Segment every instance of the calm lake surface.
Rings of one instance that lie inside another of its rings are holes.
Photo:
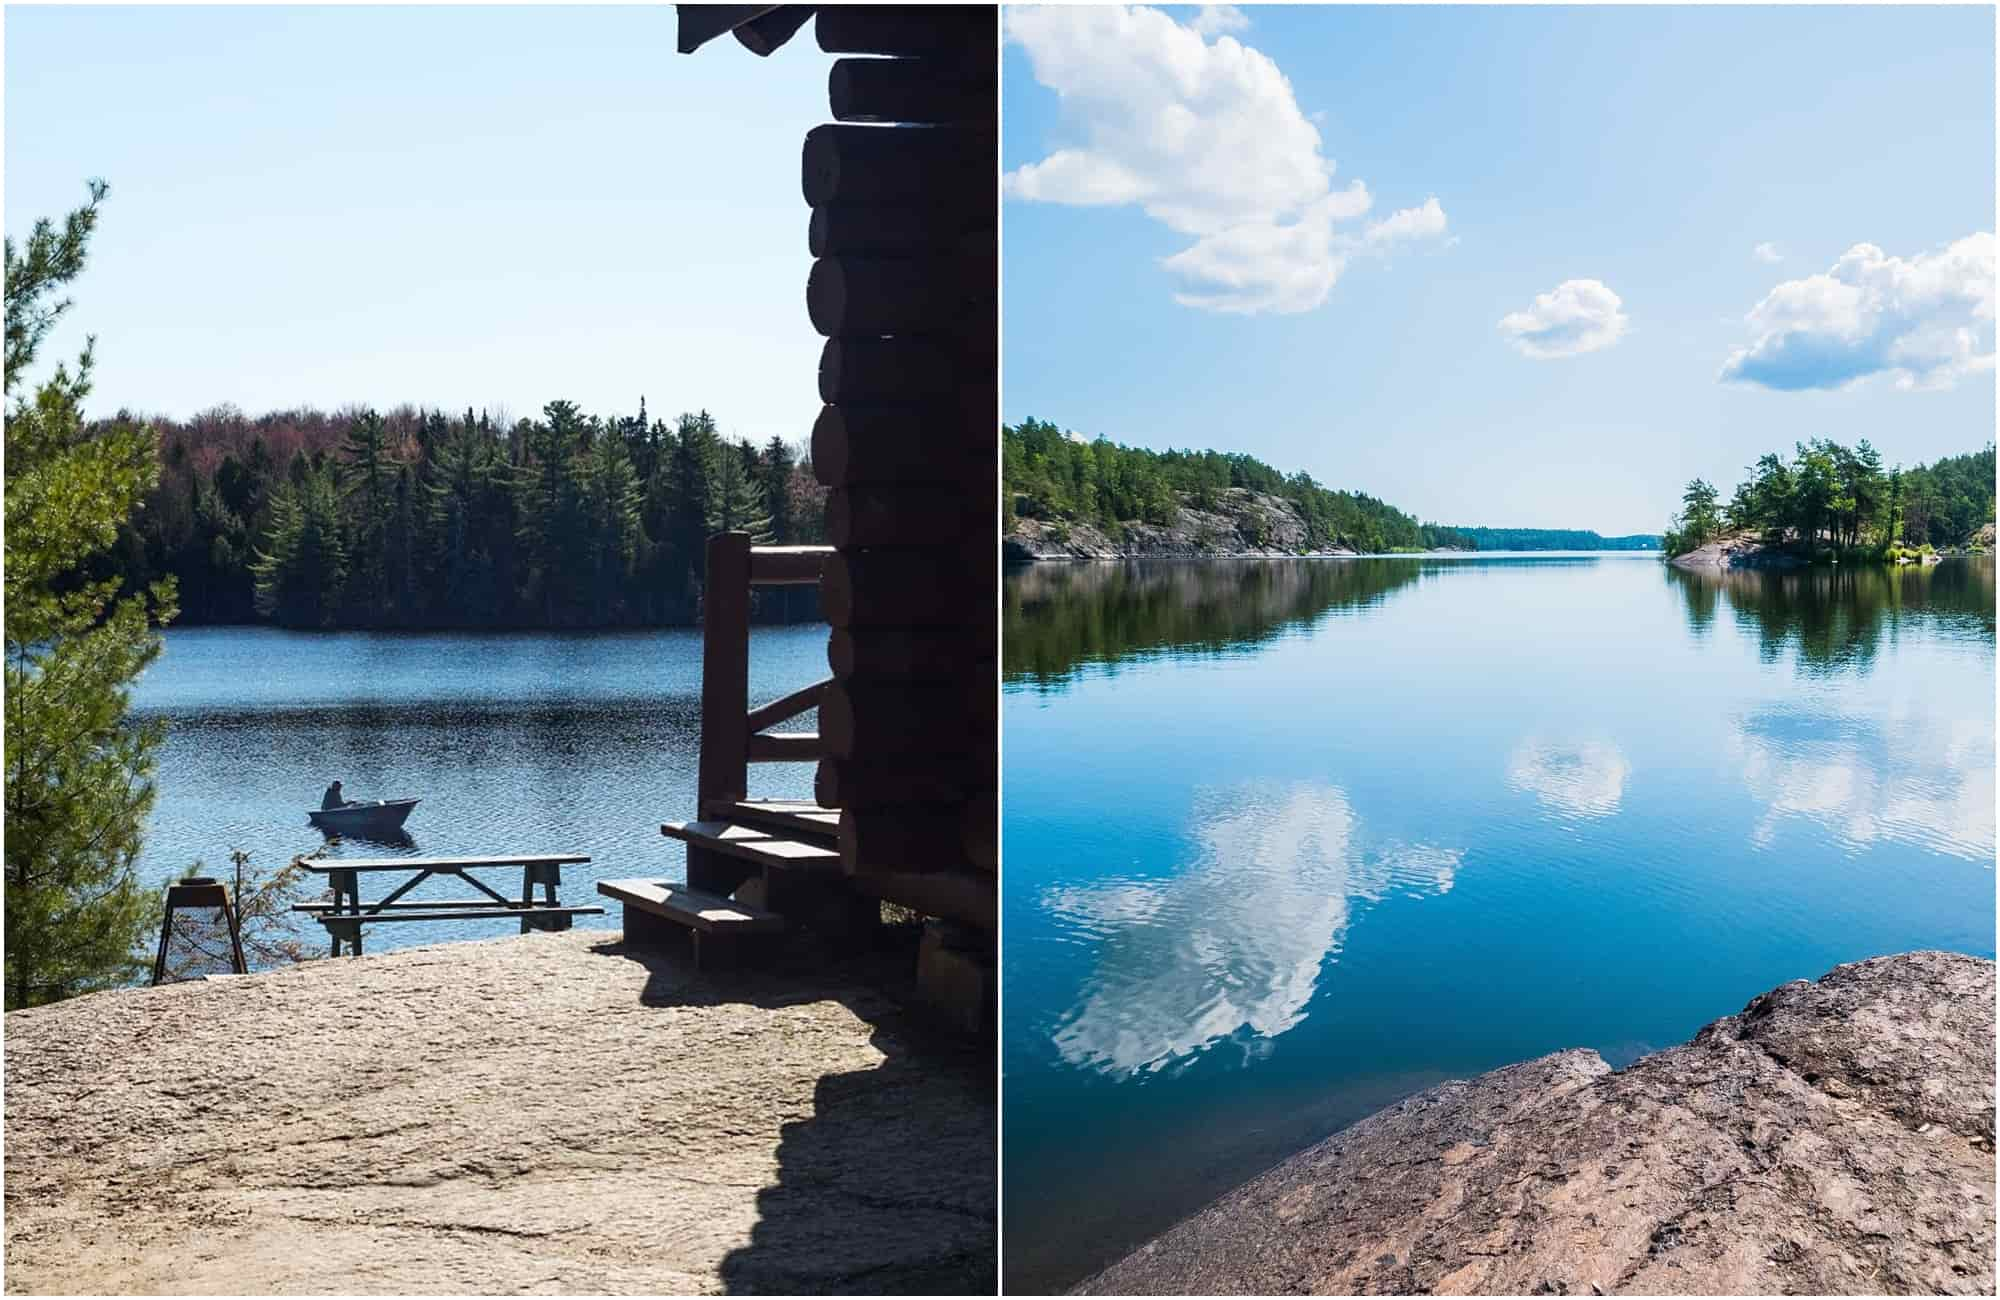
[[[1414,1090],[1566,1047],[1595,1046],[1615,1065],[1679,1041],[1771,986],[1870,955],[1927,947],[1995,953],[1995,592],[1992,560],[1951,560],[1930,569],[1695,576],[1634,554],[1038,566],[1008,580],[1004,627],[1004,989],[1006,1286],[1018,1292],[1062,1288],[1299,1148]]]
[[[305,819],[335,777],[350,798],[419,796],[405,847],[350,841],[333,848],[332,857],[479,855],[579,851],[593,862],[563,870],[562,902],[606,904],[607,916],[578,918],[576,924],[618,928],[618,907],[595,894],[596,879],[636,875],[683,876],[684,846],[659,834],[659,823],[693,816],[700,713],[701,646],[699,629],[579,634],[477,634],[298,633],[261,628],[170,629],[165,651],[134,689],[134,711],[168,720],[168,736],[159,756],[158,795],[139,869],[148,881],[174,879],[198,858],[215,874],[227,875],[231,847],[247,849],[259,865],[275,866],[327,842]],[[823,625],[754,627],[750,659],[753,705],[826,676]],[[518,932],[518,924],[476,922],[375,926],[364,937],[369,951]],[[812,765],[759,764],[751,771],[752,794],[810,798]],[[457,881],[429,881],[409,898],[451,897],[471,892]],[[482,873],[489,882],[518,889],[519,869]],[[399,877],[363,881],[364,898],[380,897]],[[812,730],[811,712],[784,729]],[[321,927],[307,920],[300,931],[318,938]]]

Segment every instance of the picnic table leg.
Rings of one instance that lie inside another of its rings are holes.
[[[360,908],[358,893],[358,873],[351,871],[333,871],[331,876],[334,892],[334,910],[337,915],[341,912],[343,899],[347,902],[349,912],[359,916]],[[361,956],[360,926],[353,929],[349,945],[352,956]],[[341,939],[336,931],[332,939],[332,956],[341,956]]]
[[[533,886],[536,878],[535,867],[531,864],[524,864],[523,869],[522,904],[524,909],[533,906]],[[524,914],[520,921],[520,933],[525,935],[533,928],[529,917]]]

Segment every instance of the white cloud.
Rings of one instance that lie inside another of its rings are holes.
[[[1510,313],[1499,322],[1499,330],[1523,355],[1540,360],[1569,357],[1611,346],[1625,333],[1629,323],[1619,296],[1597,279],[1566,280],[1549,293],[1537,295],[1529,309]]]
[[[1382,246],[1404,241],[1441,236],[1446,230],[1446,216],[1434,195],[1419,207],[1399,210],[1388,217],[1370,224],[1367,228],[1365,238],[1370,245]]]
[[[1941,251],[1900,259],[1869,243],[1853,245],[1827,272],[1777,284],[1745,318],[1755,336],[1749,346],[1733,350],[1719,377],[1785,391],[1839,388],[1876,374],[1890,374],[1899,388],[1949,388],[1965,375],[1992,369],[1995,361],[1995,237],[1981,231],[1958,240]]]
[[[1225,33],[1246,30],[1250,25],[1250,19],[1237,6],[1226,5],[1203,5],[1189,24],[1194,31],[1205,37],[1211,37]]]
[[[1307,311],[1320,305],[1354,256],[1443,233],[1446,218],[1437,200],[1392,215],[1362,235],[1336,228],[1367,213],[1374,199],[1360,180],[1337,187],[1318,129],[1300,109],[1289,81],[1269,57],[1223,33],[1246,24],[1231,7],[1209,7],[1185,26],[1157,9],[1140,6],[1007,7],[1006,36],[1026,50],[1038,81],[1058,92],[1066,119],[1084,138],[1006,174],[1003,191],[1013,199],[1091,206],[1137,204],[1153,219],[1194,242],[1162,261],[1184,306],[1239,313]]]
[[[1785,256],[1782,250],[1777,244],[1770,242],[1763,242],[1756,245],[1753,251],[1753,256],[1760,261],[1773,264],[1783,261]]]
[[[1546,742],[1530,736],[1510,756],[1507,778],[1510,786],[1534,796],[1543,805],[1569,817],[1604,817],[1619,810],[1631,765],[1616,745],[1600,740]]]

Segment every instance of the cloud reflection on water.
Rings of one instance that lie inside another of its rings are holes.
[[[1357,900],[1377,901],[1391,892],[1440,895],[1451,888],[1464,851],[1429,845],[1394,844],[1366,852],[1357,845],[1358,819],[1342,790],[1329,784],[1211,790],[1198,797],[1192,828],[1197,851],[1185,870],[1173,877],[1053,888],[1042,894],[1043,907],[1100,945],[1094,970],[1053,1036],[1058,1052],[1069,1063],[1118,1076],[1157,1071],[1183,1063],[1228,1040],[1253,1049],[1303,1022],[1324,961],[1339,950]]]
[[[1593,739],[1548,741],[1532,735],[1516,747],[1509,759],[1507,777],[1511,787],[1534,796],[1544,806],[1571,817],[1604,817],[1619,811],[1631,765],[1621,750],[1611,742]]]
[[[1785,822],[1796,818],[1815,822],[1852,850],[1883,840],[1907,843],[1992,865],[1995,849],[1995,737],[1992,714],[1981,708],[1951,719],[1924,713],[1821,717],[1769,706],[1738,718],[1730,736],[1733,754],[1751,794],[1766,810],[1751,834],[1759,849],[1772,846]]]

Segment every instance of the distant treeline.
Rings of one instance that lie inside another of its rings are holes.
[[[1458,526],[1455,531],[1472,539],[1477,549],[1483,551],[1527,551],[1568,550],[1587,551],[1658,550],[1661,542],[1660,535],[1648,534],[1607,537],[1589,530],[1491,528]]]
[[[1788,544],[1806,551],[1884,555],[1896,548],[1941,549],[1963,545],[1981,525],[1992,522],[1995,514],[1995,451],[1991,445],[1981,452],[1943,458],[1928,466],[1885,469],[1880,453],[1865,438],[1850,448],[1825,438],[1798,443],[1790,460],[1774,452],[1752,464],[1726,504],[1714,486],[1699,478],[1689,483],[1663,542],[1669,554],[1682,554],[1725,532],[1756,531],[1772,542]]]
[[[1015,426],[1003,426],[1003,526],[1011,525],[1016,515],[1039,519],[1092,521],[1115,536],[1129,520],[1171,526],[1184,504],[1200,510],[1216,510],[1225,491],[1236,488],[1277,496],[1293,504],[1306,526],[1308,549],[1327,549],[1339,545],[1372,552],[1472,546],[1472,542],[1453,529],[1421,522],[1370,495],[1326,488],[1302,471],[1288,476],[1247,454],[1172,450],[1160,452],[1116,444],[1102,437],[1090,442],[1076,441],[1054,424],[1030,418]]]
[[[153,419],[163,473],[95,576],[120,576],[133,591],[169,574],[178,578],[183,623],[275,622],[290,627],[599,627],[684,623],[697,616],[706,537],[717,530],[743,529],[778,545],[821,541],[824,497],[802,450],[774,437],[761,446],[723,438],[707,411],[683,414],[671,422],[648,418],[642,398],[636,415],[595,417],[562,400],[505,427],[485,412],[456,415],[418,409],[276,412],[252,418],[226,406],[185,421]],[[137,423],[123,412],[112,424]]]

